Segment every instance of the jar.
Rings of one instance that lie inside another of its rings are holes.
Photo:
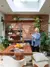
[[[23,49],[15,48],[14,52],[16,59],[16,60],[20,60],[24,58],[24,50]]]

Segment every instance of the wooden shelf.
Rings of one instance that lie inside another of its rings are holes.
[[[26,38],[26,41],[29,41],[27,39],[31,38],[31,35],[34,31],[34,27],[35,19],[33,18],[39,17],[40,21],[40,24],[41,28],[40,26],[41,30],[42,30],[46,32],[47,32],[47,27],[49,26],[47,26],[49,15],[47,14],[42,14],[44,15],[40,14],[6,14],[5,17],[4,24],[5,22],[5,36],[6,36],[11,40],[8,36],[10,36],[6,34],[11,33],[15,33],[16,35],[17,32],[21,34],[20,37],[22,35],[23,38]],[[14,23],[14,28],[20,28],[21,25],[22,32],[18,30],[8,31],[8,30],[7,28],[6,30],[7,26],[12,25],[12,27]],[[12,39],[15,41],[9,41],[14,43],[15,42],[20,42],[20,40],[15,39],[17,40]],[[15,16],[16,18],[14,21]],[[20,19],[17,19],[18,18]],[[46,25],[45,26],[45,24],[46,24]],[[21,37],[20,38],[21,40]]]
[[[23,31],[19,29],[15,29],[13,30],[12,28],[12,31],[16,31],[21,32]]]
[[[23,42],[22,40],[10,40],[8,41],[12,43],[15,42],[13,43],[20,42],[18,43]],[[31,39],[24,39],[24,42],[32,41],[31,40]]]
[[[22,32],[22,30],[13,29],[15,30],[13,30],[12,28],[11,30],[7,30],[4,32],[14,32],[12,31]]]
[[[28,22],[34,22],[36,20],[4,20],[5,23],[14,23],[23,22],[27,23]],[[47,21],[47,19],[40,19],[41,23],[43,21]]]
[[[21,22],[33,22],[35,20],[4,20],[5,24],[6,23],[8,22],[9,23],[13,23],[16,22],[14,23]]]
[[[9,40],[10,43],[15,43],[19,42],[19,43],[23,41],[21,40]]]

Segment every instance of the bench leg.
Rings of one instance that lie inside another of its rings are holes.
[[[49,64],[47,64],[43,67],[49,67]]]
[[[38,67],[35,63],[33,66],[34,67]]]
[[[25,65],[21,66],[24,67],[24,66]]]

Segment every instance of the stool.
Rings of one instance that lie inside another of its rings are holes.
[[[49,67],[48,61],[37,62],[34,60],[32,60],[33,67]]]
[[[33,67],[49,67],[48,58],[42,53],[38,52],[34,52],[32,56],[32,61]]]

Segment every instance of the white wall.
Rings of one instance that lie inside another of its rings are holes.
[[[1,22],[1,18],[2,16],[4,20],[4,14],[0,12],[0,36],[3,36],[4,38],[5,34],[5,30],[3,30],[3,22]]]
[[[50,38],[50,16],[49,14],[49,18],[48,29],[48,35]]]
[[[49,16],[49,23],[50,21],[50,14]]]

